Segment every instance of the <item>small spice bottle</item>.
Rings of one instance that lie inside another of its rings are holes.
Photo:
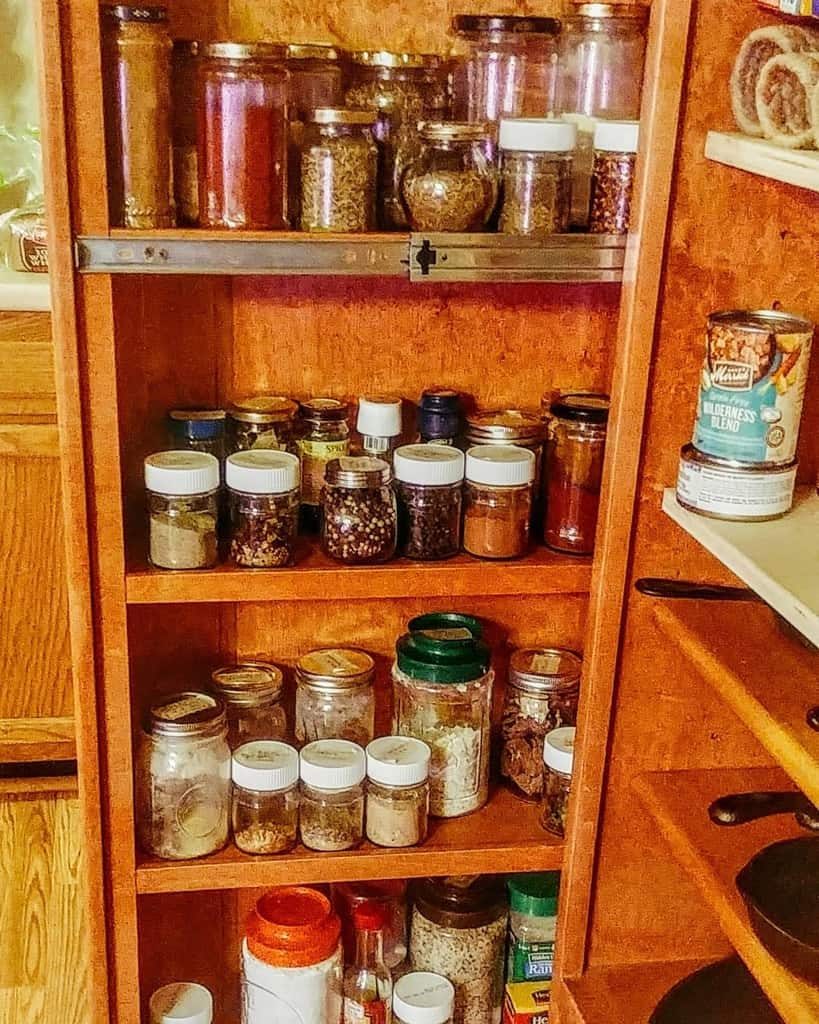
[[[536,466],[535,454],[530,450],[509,445],[482,445],[470,449],[466,455],[466,481],[464,497],[464,550],[480,558],[495,559],[515,558],[524,555],[528,549],[533,485]]]
[[[226,461],[225,473],[231,509],[231,524],[230,557],[239,568],[274,568],[286,566],[293,561],[298,528],[299,506],[299,459],[288,452],[259,449],[232,454]]]
[[[639,122],[623,121],[599,121],[595,127],[589,232],[594,233],[623,234],[630,230],[631,204],[634,184],[639,134]]]
[[[144,476],[149,508],[149,558],[153,566],[168,569],[196,569],[213,567],[217,561],[217,525],[220,464],[214,456],[204,453],[184,451],[166,451],[149,456],[144,463]]]
[[[540,522],[541,506],[543,447],[545,436],[545,427],[542,416],[537,412],[518,409],[494,409],[472,413],[466,418],[465,443],[467,451],[470,447],[484,445],[513,445],[531,450],[535,456],[535,476],[534,480],[532,522],[533,527]]]
[[[428,829],[429,787],[428,779],[431,754],[429,746],[421,740],[405,737],[382,737],[371,742],[367,747],[367,786],[366,819],[367,838],[374,844],[384,847],[405,847],[419,845],[425,841]]]
[[[349,454],[350,436],[348,421],[349,408],[348,403],[331,398],[314,398],[300,404],[296,446],[301,462],[301,508],[304,525],[309,529],[317,530],[319,526],[321,497],[326,467],[331,460],[340,458]]]
[[[575,738],[575,727],[562,727],[547,734],[544,744],[543,759],[545,768],[540,817],[540,823],[545,830],[560,837],[565,836],[573,769]]]
[[[433,561],[453,557],[460,549],[462,494],[464,470],[464,455],[458,448],[444,446],[418,444],[400,447],[395,453],[394,464],[399,512],[399,546],[401,555],[420,561]]]
[[[244,744],[234,751],[232,759],[232,826],[235,845],[244,852],[252,854],[271,854],[285,852],[293,848],[297,842],[299,760],[297,750],[286,744],[270,740],[259,740]]]
[[[176,982],[161,987],[152,993],[149,1004],[149,1024],[213,1024],[213,999],[210,991],[204,986],[191,982]]]
[[[398,444],[402,429],[402,404],[400,398],[389,396],[363,396],[359,398],[356,428],[361,438],[361,448],[362,454],[383,460],[392,464],[394,450]]]
[[[211,674],[211,688],[225,705],[228,723],[228,743],[232,750],[250,741],[264,739],[287,740],[289,736],[286,713],[282,704],[283,676],[280,668],[265,662],[245,662],[218,668]]]
[[[372,135],[372,126],[377,116],[376,111],[323,107],[313,111],[304,132],[301,153],[301,191],[300,202],[301,230],[309,232],[367,232],[375,229],[376,207],[376,183],[378,167],[378,151]]]
[[[550,981],[553,975],[554,955],[557,920],[558,895],[560,875],[557,871],[539,874],[517,874],[506,879],[510,908],[509,931],[507,950],[507,983],[541,981]]]
[[[354,848],[362,841],[364,829],[364,781],[366,774],[366,758],[364,749],[351,741],[335,739],[315,741],[304,747],[300,755],[301,796],[300,815],[300,834],[302,843],[310,849],[318,851],[338,851]]]
[[[418,409],[418,418],[419,440],[426,444],[454,445],[461,429],[462,411],[462,400],[459,392],[446,388],[426,389],[422,394]]]
[[[391,485],[392,474],[389,465],[382,460],[366,456],[354,457],[347,456],[328,462],[325,472],[325,484],[321,497],[321,531],[322,547],[328,556],[349,565],[370,564],[387,561],[395,555],[397,540],[397,512],[396,497]]]
[[[172,60],[173,167],[173,180],[178,224],[194,227],[198,223],[199,211],[197,133],[197,114],[195,102],[197,84],[199,41],[178,39],[173,41]]]
[[[383,909],[388,922],[384,935],[384,961],[393,973],[406,959],[408,947],[407,922],[407,881],[390,879],[338,883],[333,883],[331,888],[333,901],[342,920],[342,936],[346,961],[351,960],[355,954],[356,938],[353,920],[354,911],[365,903],[378,903]]]
[[[226,432],[226,454],[257,448],[289,451],[295,453],[294,424],[297,408],[297,403],[283,396],[257,395],[239,399],[227,409]]]
[[[175,409],[168,412],[169,439],[174,449],[204,452],[212,455],[222,462],[225,456],[225,410]]]
[[[302,744],[322,739],[346,739],[365,747],[374,736],[375,698],[373,686],[375,667],[372,657],[364,651],[353,648],[325,648],[312,651],[299,658],[296,667],[295,735],[298,743]]]
[[[572,162],[577,133],[576,125],[557,120],[532,119],[503,119],[500,124],[499,141],[502,158],[502,172],[501,177],[502,197],[498,230],[502,233],[535,238],[545,238],[554,233],[568,232],[571,211]]]
[[[424,971],[414,971],[404,975],[395,982],[393,994],[393,1024],[451,1024],[454,1010],[455,990],[451,982],[442,975]]]

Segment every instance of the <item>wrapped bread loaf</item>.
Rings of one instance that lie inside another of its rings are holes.
[[[734,116],[739,129],[749,135],[762,136],[763,132],[759,122],[756,104],[756,88],[762,69],[769,60],[782,54],[814,49],[818,47],[811,38],[811,31],[799,27],[784,25],[772,25],[755,30],[746,37],[735,62],[730,83],[731,98]]]
[[[796,52],[779,55],[769,60],[762,69],[756,85],[756,105],[761,128],[766,138],[783,147],[795,149],[813,147],[815,138],[815,128],[813,120],[813,105],[814,95],[819,87],[819,53]]]

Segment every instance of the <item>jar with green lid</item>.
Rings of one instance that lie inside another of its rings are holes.
[[[507,982],[551,981],[553,975],[554,955],[560,875],[557,871],[539,874],[520,874],[511,876],[506,880],[510,910],[506,976]]]
[[[320,397],[300,402],[296,446],[301,462],[301,506],[303,523],[307,529],[317,530],[320,522],[321,493],[324,486],[325,470],[328,462],[349,455],[350,443],[350,432],[348,423],[349,407],[347,403],[333,398]]]
[[[375,711],[374,679],[375,665],[372,657],[364,651],[356,648],[325,648],[312,651],[300,657],[296,665],[295,737],[299,745],[322,739],[345,739],[365,747],[374,737]]]
[[[295,453],[294,424],[298,404],[285,396],[257,395],[239,399],[227,409],[226,434],[226,454],[257,448],[289,451]]]
[[[175,409],[168,412],[169,441],[174,449],[197,451],[212,455],[222,462],[225,456],[225,429],[226,415],[224,410],[196,409]]]
[[[430,767],[430,814],[440,817],[457,817],[480,809],[488,799],[491,700],[494,674],[490,666],[490,650],[483,640],[481,623],[474,617],[457,613],[432,613],[411,619],[407,632],[397,641],[393,680],[394,684],[393,733],[423,740],[432,751]]]
[[[144,476],[148,502],[149,524],[149,558],[152,565],[165,569],[200,569],[213,567],[218,560],[217,539],[218,500],[220,479],[220,463],[213,455],[191,451],[166,451],[147,456],[144,465]]]
[[[283,677],[281,670],[273,664],[259,661],[249,661],[218,668],[211,673],[211,689],[223,702],[227,712],[229,746],[233,750],[244,743],[256,740],[288,740],[289,734],[286,712],[282,703]]]

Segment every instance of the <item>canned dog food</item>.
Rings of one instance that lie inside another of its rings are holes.
[[[717,312],[708,317],[705,360],[702,372],[693,443],[698,451],[723,459],[744,463],[785,465],[795,458],[814,324],[798,316],[771,310]]]
[[[681,452],[677,485],[677,501],[686,509],[712,518],[733,521],[756,522],[779,518],[789,511],[792,505],[797,465],[796,460],[781,466],[751,466],[739,462],[715,458],[696,451],[692,445],[685,445]]]

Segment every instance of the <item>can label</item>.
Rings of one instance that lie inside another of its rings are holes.
[[[791,507],[796,476],[796,466],[786,470],[767,473],[717,468],[681,459],[677,484],[677,496],[681,504],[702,512],[731,519],[773,518],[786,513]]]
[[[517,939],[510,933],[507,964],[507,982],[518,982],[544,980],[551,980],[553,975],[554,955],[554,941],[536,941],[528,942]]]

